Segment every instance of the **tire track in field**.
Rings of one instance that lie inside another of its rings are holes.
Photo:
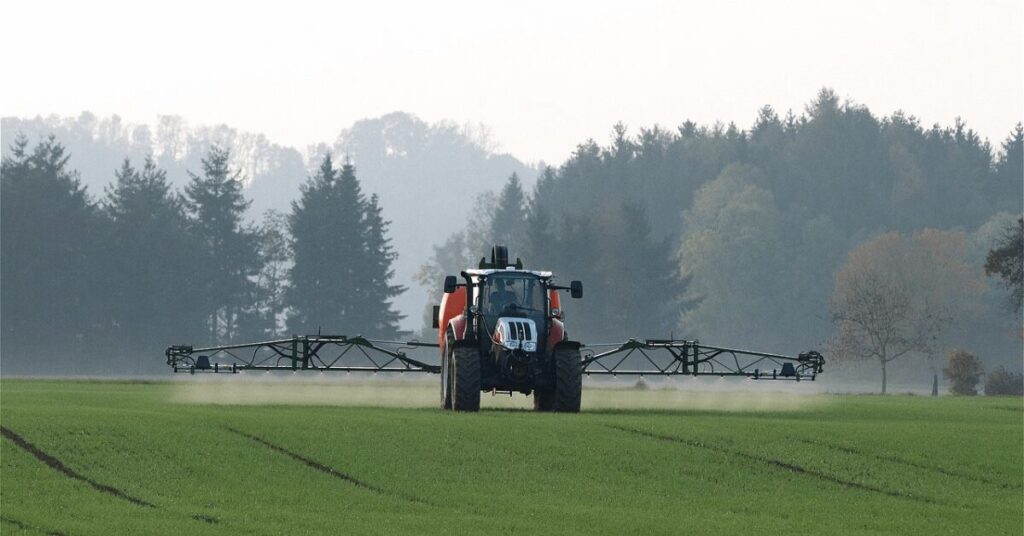
[[[119,488],[98,482],[81,474],[69,467],[60,460],[39,448],[8,428],[0,425],[0,433],[20,448],[53,469],[69,478],[83,482],[89,485],[99,492],[111,495],[142,507],[154,508],[157,506],[144,500],[129,495]]]
[[[199,521],[212,525],[220,522],[219,518],[207,515],[201,514],[195,514],[189,517],[194,520]]]
[[[1020,413],[1024,412],[1024,407],[1018,406],[983,406],[989,409],[1007,411],[1015,412]]]
[[[22,530],[36,532],[50,536],[67,536],[66,533],[59,531],[52,531],[17,520],[6,516],[0,515],[0,522],[10,524]]]
[[[356,478],[344,472],[304,456],[279,445],[270,442],[258,436],[229,427],[225,427],[226,430],[251,440],[271,450],[290,457],[295,460],[300,462],[311,468],[352,484],[360,488],[382,495],[395,497],[412,502],[430,505],[427,501],[414,497],[410,497],[391,492]]]
[[[912,461],[892,454],[886,455],[873,453],[852,447],[822,441],[803,438],[794,438],[792,439],[809,445],[821,447],[849,454],[873,458],[882,461],[894,463],[905,466],[934,472],[951,477],[997,486],[1003,489],[1020,489],[1020,486],[1008,484],[990,479],[932,465]]]
[[[830,474],[807,468],[791,462],[751,454],[741,451],[714,445],[695,440],[659,434],[616,425],[604,425],[609,428],[653,439],[682,444],[692,447],[730,455],[754,462],[765,464],[801,475],[811,477],[848,488],[871,492],[893,497],[931,504],[942,504],[933,498],[904,493],[857,482],[842,479]]]

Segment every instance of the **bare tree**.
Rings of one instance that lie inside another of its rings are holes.
[[[889,233],[865,243],[852,252],[847,263],[835,274],[836,285],[830,304],[831,316],[837,331],[831,342],[832,352],[840,359],[859,360],[874,359],[880,363],[882,375],[882,394],[887,390],[887,364],[910,353],[934,354],[940,336],[958,317],[969,298],[980,289],[978,275],[964,260],[964,239],[962,234],[925,230],[908,240],[897,233]]]

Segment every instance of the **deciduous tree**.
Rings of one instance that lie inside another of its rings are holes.
[[[879,361],[882,374],[882,394],[887,390],[887,364],[913,352],[928,354],[934,353],[940,335],[957,320],[960,312],[984,286],[974,269],[965,260],[965,240],[962,233],[925,230],[909,238],[896,233],[887,233],[865,243],[854,250],[835,276],[835,289],[830,302],[831,316],[837,331],[830,343],[837,359],[870,359]]]
[[[1020,315],[1024,304],[1024,218],[1020,218],[1016,223],[1005,230],[1003,236],[999,238],[987,255],[985,263],[985,273],[991,276],[998,276],[1009,291],[1009,302],[1012,308]]]
[[[948,365],[943,370],[944,375],[952,382],[950,389],[953,394],[971,396],[977,395],[976,387],[984,374],[983,367],[980,360],[973,354],[961,349],[957,349],[950,352],[948,356]]]

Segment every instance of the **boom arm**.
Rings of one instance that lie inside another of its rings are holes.
[[[247,370],[374,372],[415,372],[440,373],[440,366],[426,363],[409,357],[403,350],[420,347],[439,347],[436,343],[371,340],[360,336],[352,337],[341,335],[307,335],[261,342],[198,348],[185,345],[171,346],[165,352],[167,363],[176,372],[236,372]],[[822,370],[825,358],[813,351],[791,356],[703,345],[697,341],[681,340],[630,340],[623,343],[588,345],[582,351],[582,366],[585,374],[606,375],[641,375],[739,376],[762,380],[814,380]]]
[[[583,351],[583,368],[585,374],[621,375],[642,375],[741,376],[756,379],[787,380],[814,380],[817,374],[822,372],[824,360],[820,353],[812,351],[791,356],[703,345],[696,341],[670,339],[666,340],[649,339],[644,341],[631,339],[624,343],[591,345]],[[594,350],[601,347],[613,347],[600,353]]]
[[[435,343],[369,340],[361,336],[351,337],[340,335],[307,335],[261,342],[196,348],[185,345],[171,346],[165,352],[167,363],[176,372],[237,372],[243,370],[304,370],[358,372],[440,372],[439,366],[425,363],[408,357],[403,350],[418,347],[438,347]]]

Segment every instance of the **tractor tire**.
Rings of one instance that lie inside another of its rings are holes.
[[[475,412],[479,410],[481,394],[480,355],[476,348],[454,348],[449,359],[449,392],[451,396],[451,409],[458,411]]]
[[[553,407],[554,394],[554,390],[536,389],[533,394],[534,402],[534,410],[541,412],[551,412]]]
[[[450,373],[450,363],[453,350],[454,338],[449,335],[446,340],[445,352],[442,356],[440,379],[441,387],[440,394],[441,410],[452,410],[452,403]]]
[[[582,385],[582,364],[579,349],[570,347],[556,348],[553,356],[555,369],[555,384],[554,389],[534,391],[534,408],[538,411],[550,411],[568,413],[579,413],[581,405]]]

